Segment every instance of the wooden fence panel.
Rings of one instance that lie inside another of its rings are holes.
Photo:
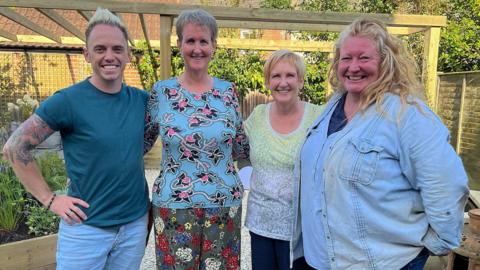
[[[247,119],[248,117],[256,106],[260,104],[265,104],[271,101],[272,101],[272,97],[264,94],[257,91],[253,91],[251,92],[250,92],[242,99],[241,104],[241,110],[243,118],[243,119]]]
[[[438,98],[438,114],[442,119],[442,120],[450,131],[451,135],[450,143],[457,149],[458,139],[459,115],[461,103],[462,83],[462,79],[457,75],[445,75],[440,77],[439,89]]]
[[[468,174],[470,188],[480,191],[480,72],[469,72],[465,73],[460,73],[442,74],[439,76],[438,113],[451,132],[451,142],[461,157]]]

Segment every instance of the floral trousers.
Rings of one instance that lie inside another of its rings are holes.
[[[178,209],[164,208],[153,206],[153,214],[155,229],[156,249],[155,247],[157,270],[163,269],[200,270],[236,270],[240,269],[240,253],[241,249],[240,245],[241,241],[240,231],[241,223],[241,206],[235,207],[201,208]]]

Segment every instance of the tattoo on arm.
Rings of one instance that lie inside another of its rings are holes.
[[[30,151],[33,149],[51,135],[54,131],[37,115],[34,114],[29,118],[16,129],[9,139],[6,144],[6,155],[12,164],[16,161],[22,162],[21,163],[26,166],[33,161],[33,157]]]

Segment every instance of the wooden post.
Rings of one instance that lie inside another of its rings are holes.
[[[437,105],[435,101],[437,100],[436,95],[437,71],[438,53],[438,49],[440,38],[440,27],[430,27],[425,31],[424,44],[423,67],[423,72],[422,77],[425,88],[426,96],[428,104],[432,109],[435,113],[437,110]]]
[[[168,16],[160,15],[160,68],[161,66],[160,74],[160,78],[163,80],[167,79],[171,77],[171,69],[172,71],[171,62],[172,57],[171,54],[171,48],[170,39],[172,32],[173,16]]]
[[[461,145],[463,129],[463,118],[465,102],[466,81],[466,74],[464,74],[462,80],[462,84],[460,102],[459,117],[458,121],[457,134],[456,150],[457,154],[461,154]]]
[[[157,72],[158,67],[157,63],[154,58],[154,55],[147,29],[148,29],[145,22],[144,14],[139,14],[139,18],[141,23],[142,30],[144,35],[147,47],[147,50],[152,62],[153,70],[154,70],[153,75],[155,81],[158,81],[158,77]]]
[[[326,84],[325,99],[325,103],[333,93],[334,90],[333,90],[332,86],[329,81],[328,75],[328,71],[327,73]],[[329,63],[328,70],[330,70],[332,63],[333,60],[335,56],[335,53],[331,51],[330,52],[328,56]]]

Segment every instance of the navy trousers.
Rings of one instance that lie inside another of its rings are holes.
[[[251,240],[252,270],[290,270],[289,255],[289,241],[279,240],[261,236],[254,233],[250,232]],[[293,270],[309,270],[314,268],[310,268],[303,257],[296,260],[293,265]]]

